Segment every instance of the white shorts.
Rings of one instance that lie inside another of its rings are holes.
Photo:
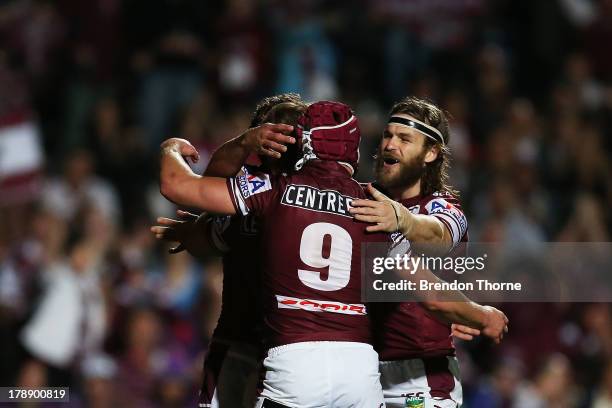
[[[203,383],[200,391],[198,404],[198,408],[252,408],[256,398],[256,390],[261,368],[261,365],[258,360],[260,354],[254,346],[242,343],[213,340],[210,345],[204,362]]]
[[[326,408],[384,408],[384,403],[378,370],[378,355],[370,344],[355,342],[323,341],[321,342],[303,342],[286,345],[270,349],[263,363],[265,374],[262,391],[255,407]]]
[[[381,361],[379,367],[386,406],[391,408],[400,407],[435,408],[455,408],[462,405],[462,389],[460,381],[458,361],[455,357],[434,357],[436,358],[402,360],[394,361]]]

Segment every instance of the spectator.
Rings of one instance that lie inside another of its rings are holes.
[[[109,224],[114,225],[118,224],[120,219],[120,212],[117,195],[114,188],[107,182],[94,175],[94,159],[89,151],[80,150],[71,153],[65,162],[63,177],[50,179],[44,187],[42,200],[45,208],[56,216],[68,222],[74,221],[83,208],[90,206],[98,210]]]
[[[66,259],[49,266],[43,273],[47,283],[40,303],[21,334],[23,344],[27,351],[38,359],[51,366],[67,370],[78,358],[99,350],[105,335],[106,327],[105,307],[96,270],[99,255],[95,246],[83,241],[76,241],[69,246],[66,252]]]
[[[118,383],[118,400],[128,406],[148,407],[155,406],[153,399],[155,391],[155,385],[162,368],[159,364],[160,350],[162,339],[162,330],[163,324],[159,317],[153,310],[142,309],[133,311],[129,319],[126,332],[126,347],[119,362]]]

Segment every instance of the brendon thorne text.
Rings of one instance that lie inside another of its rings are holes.
[[[448,282],[431,282],[425,279],[413,281],[404,279],[396,282],[387,282],[379,279],[372,282],[374,291],[442,291],[448,290],[471,291],[477,290],[480,291],[522,291],[522,284],[519,282],[493,282],[483,279],[478,279],[473,282],[460,282],[456,280]]]

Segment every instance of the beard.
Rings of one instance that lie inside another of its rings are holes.
[[[427,151],[423,151],[422,153],[405,163],[401,162],[394,165],[390,168],[385,168],[385,160],[387,157],[383,154],[378,154],[376,160],[376,173],[377,183],[384,188],[388,190],[395,189],[404,189],[412,186],[420,180],[425,171],[425,163],[424,158]]]

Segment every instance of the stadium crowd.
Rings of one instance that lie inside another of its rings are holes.
[[[0,2],[0,350],[0,386],[70,386],[74,406],[187,406],[196,400],[204,352],[219,312],[222,275],[218,259],[198,262],[185,253],[171,255],[148,231],[157,216],[173,216],[175,208],[158,193],[157,158],[160,141],[172,135],[190,140],[202,153],[195,170],[201,173],[213,149],[246,129],[258,98],[278,93],[297,92],[306,100],[338,99],[351,105],[360,117],[363,139],[358,180],[373,179],[372,157],[390,104],[408,94],[432,99],[451,113],[452,184],[458,189],[468,218],[471,241],[510,245],[515,242],[611,242],[612,174],[612,55],[605,50],[612,41],[612,0],[559,0],[544,2],[461,0],[254,1],[140,0],[10,0]],[[458,344],[467,407],[612,407],[612,307],[605,303],[510,303],[498,306],[510,317],[510,333],[500,347],[481,339]]]

